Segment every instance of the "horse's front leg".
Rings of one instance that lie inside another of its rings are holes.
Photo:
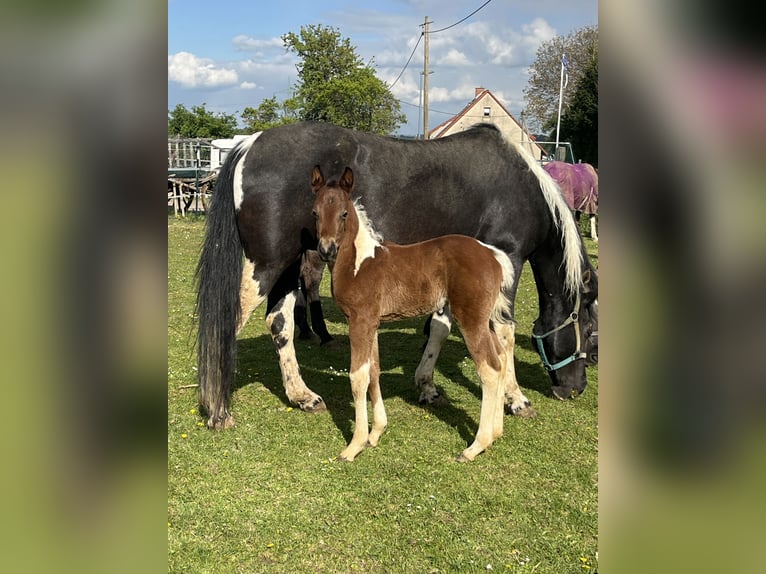
[[[419,399],[420,404],[438,404],[442,398],[433,381],[434,369],[442,347],[450,332],[452,321],[451,314],[448,306],[432,314],[430,321],[429,337],[420,362],[416,370],[415,377],[416,385],[421,392]]]
[[[366,398],[370,382],[370,375],[372,367],[372,357],[373,341],[376,336],[375,326],[365,325],[349,317],[349,336],[351,344],[351,358],[350,379],[355,411],[355,423],[353,435],[351,441],[338,457],[340,461],[351,462],[367,446],[369,437],[369,430]]]
[[[322,397],[310,390],[306,385],[301,376],[294,347],[294,312],[296,299],[298,294],[296,289],[286,294],[274,304],[270,305],[266,317],[266,321],[279,356],[279,362],[286,394],[289,401],[303,410],[309,412],[321,412],[326,410],[326,406]]]

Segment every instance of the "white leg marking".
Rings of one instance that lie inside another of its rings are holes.
[[[296,298],[296,292],[291,292],[286,295],[281,304],[276,307],[267,315],[266,319],[279,356],[279,363],[287,396],[291,403],[297,405],[304,410],[311,410],[316,412],[326,410],[321,398],[307,387],[301,376],[295,352],[294,341],[294,309]],[[281,316],[282,320],[281,330],[275,334],[273,329],[274,321]]]
[[[370,362],[368,361],[350,374],[350,378],[355,407],[355,425],[352,439],[348,446],[343,450],[339,457],[342,460],[351,462],[365,447],[369,436],[369,432],[366,397],[369,384],[370,372]]]
[[[449,314],[445,312],[441,314],[437,313],[432,314],[429,338],[422,357],[415,374],[415,380],[417,387],[421,389],[421,393],[418,402],[431,404],[438,396],[438,393],[433,382],[434,369],[442,347],[450,332],[451,324],[451,320]]]
[[[264,301],[265,297],[260,294],[260,285],[258,281],[253,279],[254,267],[254,263],[249,259],[245,258],[241,280],[240,295],[240,307],[241,311],[239,321],[237,327],[237,336],[241,331],[247,322],[255,309]]]

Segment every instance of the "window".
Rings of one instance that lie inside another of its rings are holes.
[[[485,106],[483,109],[483,113],[484,117],[489,117],[490,115],[490,108],[489,106]]]

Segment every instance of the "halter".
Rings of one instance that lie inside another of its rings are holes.
[[[578,314],[580,306],[580,294],[578,290],[576,298],[574,309],[564,322],[557,327],[541,335],[535,334],[533,329],[532,336],[536,344],[544,366],[547,371],[555,371],[578,359],[584,358],[588,355],[581,350],[581,342],[580,329],[578,319]],[[574,324],[576,340],[576,349],[571,355],[552,365],[548,359],[544,349],[543,339],[571,324]]]

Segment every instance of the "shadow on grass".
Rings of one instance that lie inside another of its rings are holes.
[[[419,406],[438,419],[456,429],[466,444],[472,443],[479,423],[463,409],[453,405],[447,390],[439,386],[439,391],[446,400],[436,405],[419,405],[419,392],[414,383],[415,371],[420,360],[425,339],[421,319],[384,324],[379,334],[381,369],[381,386],[383,398],[399,397],[410,405]],[[320,347],[317,341],[295,340],[296,351],[303,378],[309,388],[323,397],[334,423],[348,443],[353,433],[354,412],[348,375],[350,360],[350,344],[347,334],[334,334],[335,340],[333,344]],[[262,384],[286,406],[291,406],[284,389],[276,351],[270,335],[264,334],[239,340],[238,368],[233,391],[255,382]],[[469,391],[477,400],[481,402],[481,387],[463,374],[468,353],[463,341],[450,338],[445,342],[436,368],[445,378]],[[523,390],[532,390],[551,398],[550,379],[541,365],[515,360],[516,375]],[[530,336],[516,335],[517,346],[531,348]],[[402,373],[391,372],[401,367]],[[470,369],[475,368],[469,357]]]

